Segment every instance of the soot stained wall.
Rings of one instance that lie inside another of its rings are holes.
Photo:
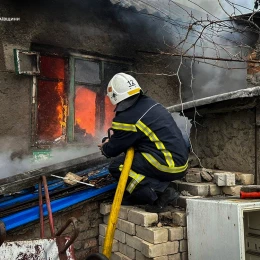
[[[140,56],[137,50],[155,50],[164,42],[161,34],[162,22],[156,25],[153,19],[145,18],[136,12],[117,7],[105,0],[96,1],[92,0],[88,1],[73,0],[67,1],[58,0],[34,1],[3,0],[0,4],[1,15],[5,17],[20,17],[20,22],[0,22],[0,111],[1,126],[0,131],[0,138],[2,143],[6,139],[10,140],[8,149],[12,150],[29,149],[30,145],[31,127],[30,110],[32,78],[27,76],[18,76],[14,74],[13,48],[29,50],[32,43],[49,45],[62,48],[67,48],[86,51],[93,54],[110,56],[125,57],[134,60],[133,71],[147,72],[148,66],[150,74],[159,73],[165,73],[166,68],[165,61],[154,59],[153,63]],[[149,90],[148,94],[166,106],[177,103],[176,81],[173,77],[148,75],[142,75],[136,76],[145,90]],[[0,151],[6,151],[7,147],[1,146]]]

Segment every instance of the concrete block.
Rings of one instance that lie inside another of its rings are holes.
[[[169,236],[169,241],[173,241],[182,240],[184,237],[183,227],[179,227],[181,226],[177,227],[167,227]]]
[[[148,258],[141,253],[140,251],[136,250],[136,259],[141,260],[150,260],[152,259]]]
[[[159,227],[153,227],[149,228],[140,226],[136,226],[136,236],[140,238],[153,244],[163,243],[168,241],[168,232],[167,228]]]
[[[128,214],[130,210],[136,208],[133,206],[126,206],[122,205],[120,208],[119,214],[119,218],[126,220],[128,220]]]
[[[112,252],[117,252],[119,249],[119,242],[117,240],[113,239],[112,248]],[[102,248],[104,244],[104,241],[105,237],[100,235],[99,236],[99,244]]]
[[[178,186],[178,190],[181,191],[186,191],[190,193],[191,195],[198,196],[208,196],[209,192],[209,184],[207,183],[190,183],[179,181],[174,181]]]
[[[237,186],[227,187],[223,187],[222,189],[223,193],[227,195],[238,196],[240,195],[240,190],[242,186],[243,185],[235,185]]]
[[[136,260],[168,260],[168,256],[162,256],[153,258],[149,258],[145,256],[140,252],[136,250]]]
[[[131,236],[127,234],[126,235],[126,244],[131,247],[141,252],[142,250],[143,241],[142,239],[135,236]]]
[[[133,248],[127,245],[128,244],[119,243],[119,252],[128,257],[131,259],[135,259],[136,258],[135,251],[137,251]]]
[[[182,196],[182,195],[178,198],[176,206],[186,209],[186,200],[188,199],[199,198],[203,198],[203,196]]]
[[[180,244],[179,252],[184,252],[188,251],[188,249],[187,240],[182,240],[181,239]]]
[[[191,171],[193,172],[188,172],[185,177],[186,181],[192,183],[200,183],[202,181],[200,172],[199,171],[195,172]]]
[[[181,254],[180,253],[176,253],[178,254],[170,255],[168,256],[168,260],[181,260]]]
[[[175,224],[179,226],[185,226],[187,225],[186,222],[187,224],[186,219],[186,213],[183,211],[175,211],[177,212],[173,212],[172,215],[172,220],[173,224]]]
[[[181,260],[188,260],[188,252],[182,252],[181,255]]]
[[[103,221],[105,224],[109,224],[108,223],[109,216],[108,215],[104,215],[103,217]]]
[[[187,227],[183,227],[183,238],[186,239],[187,239]]]
[[[110,213],[111,207],[111,203],[101,203],[100,206],[100,213],[103,215],[108,215]]]
[[[119,252],[114,252],[113,254],[112,252],[110,259],[113,260],[130,260],[135,258],[130,258]]]
[[[246,173],[238,172],[234,172],[236,177],[236,184],[246,185],[250,185],[254,184],[254,176],[255,175]]]
[[[218,185],[211,183],[213,184],[209,183],[209,195],[212,196],[220,195],[222,193],[221,188],[217,186]]]
[[[140,209],[133,209],[129,211],[128,216],[128,221],[129,221],[138,225],[145,226],[145,227],[150,226],[155,223],[158,223],[158,214],[154,213],[150,213],[145,211],[146,210]]]
[[[235,184],[235,174],[230,172],[215,172],[214,175],[214,179],[215,183],[219,186],[234,186]]]
[[[147,257],[150,258],[162,256],[165,256],[178,253],[179,247],[179,243],[178,241],[168,242],[160,244],[156,244],[156,245],[149,243],[145,241],[142,241],[142,245],[141,252],[143,254]]]
[[[118,219],[117,226],[118,229],[126,233],[131,235],[135,235],[136,230],[135,228],[135,224],[128,221],[122,219]]]
[[[125,243],[126,241],[126,234],[123,232],[117,229],[115,230],[114,239],[115,239],[122,243]],[[105,237],[107,226],[108,225],[103,224],[99,224],[99,233],[100,235]]]
[[[117,225],[116,228],[126,233],[131,235],[135,235],[135,224],[128,221],[122,219],[118,219],[117,221]],[[104,216],[103,218],[103,222],[106,224],[108,224],[108,217],[110,216]]]

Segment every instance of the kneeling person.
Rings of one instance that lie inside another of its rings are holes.
[[[162,212],[168,204],[172,202],[178,198],[179,194],[174,188],[171,181],[184,177],[188,164],[188,149],[180,131],[171,115],[163,106],[144,94],[137,81],[130,75],[123,73],[118,73],[110,81],[107,88],[107,94],[112,104],[116,105],[115,109],[116,113],[112,123],[112,128],[114,132],[110,139],[99,146],[103,154],[107,157],[116,157],[109,166],[109,170],[113,177],[119,179],[123,166],[125,155],[119,156],[129,148],[133,147],[135,151],[133,162],[129,175],[123,202],[125,204],[149,204],[147,210],[153,212]]]

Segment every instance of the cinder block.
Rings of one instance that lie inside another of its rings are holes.
[[[119,249],[119,242],[117,240],[113,239],[112,248],[112,252],[117,252]],[[104,241],[105,237],[100,235],[99,236],[99,244],[102,248],[104,244]]]
[[[184,226],[188,225],[186,223],[186,213],[183,211],[175,211],[177,212],[173,212],[172,215],[172,220],[173,224],[175,224],[179,226]]]
[[[166,228],[152,227],[149,228],[140,226],[136,226],[136,236],[140,238],[153,244],[163,243],[168,241],[168,231]]]
[[[242,185],[235,185],[237,186],[227,187],[223,187],[222,189],[223,193],[227,195],[238,196],[240,195],[240,192]]]
[[[215,183],[219,186],[234,186],[235,184],[235,174],[230,172],[215,172],[214,175],[214,179]]]
[[[250,185],[254,184],[254,176],[253,174],[238,172],[234,172],[236,177],[236,184],[246,185]]]
[[[103,215],[108,215],[110,213],[111,207],[111,203],[101,203],[100,206],[100,213]]]
[[[178,253],[179,247],[179,243],[178,241],[168,242],[160,244],[156,244],[156,245],[149,243],[145,241],[142,241],[142,245],[141,252],[143,254],[147,257],[150,258],[162,256],[165,256]]]
[[[168,260],[181,260],[181,254],[180,253],[176,253],[178,254],[170,255],[168,256]]]
[[[180,246],[179,250],[180,252],[184,252],[188,251],[188,249],[187,240],[181,240],[180,242]]]
[[[112,252],[110,259],[113,260],[130,260],[134,258],[130,258],[126,256],[119,252],[114,252],[113,254]]]
[[[126,220],[128,220],[128,214],[130,210],[136,208],[133,206],[126,206],[122,205],[120,208],[119,214],[119,218]]]
[[[123,243],[127,242],[126,241],[126,234],[123,232],[117,229],[115,231],[114,238],[120,242]],[[99,233],[100,235],[105,237],[107,226],[108,225],[103,224],[99,224]]]
[[[185,177],[186,181],[192,183],[200,183],[202,181],[200,172],[199,171],[195,172],[196,171],[191,171],[187,173]]]
[[[179,227],[181,226],[177,227],[167,227],[169,235],[169,241],[173,241],[182,240],[184,237],[183,227]]]
[[[220,195],[221,193],[221,188],[217,186],[218,185],[211,183],[213,184],[209,183],[209,195],[212,196]]]
[[[108,223],[109,216],[108,215],[104,215],[103,217],[103,221],[105,224],[109,224]]]
[[[135,228],[135,224],[128,221],[122,219],[118,219],[117,226],[118,229],[126,233],[131,235],[135,235],[136,230]]]
[[[183,238],[186,239],[187,239],[187,227],[183,227]]]
[[[188,252],[184,252],[182,253],[181,254],[181,260],[188,260]]]
[[[129,221],[138,225],[145,226],[145,227],[150,226],[155,223],[158,223],[158,214],[154,213],[150,213],[145,211],[142,209],[133,209],[129,211],[128,216],[128,221]]]
[[[127,234],[126,235],[126,244],[131,247],[141,252],[142,251],[142,247],[143,241],[142,239],[135,236],[131,236]]]
[[[136,250],[136,259],[141,260],[150,260],[152,259],[148,258],[141,253],[140,251]]]
[[[136,260],[168,260],[168,256],[162,256],[153,258],[149,258],[145,256],[140,252],[136,250]]]
[[[172,211],[168,210],[170,211],[162,212],[163,213],[158,213],[158,221],[165,221],[173,219],[172,218]]]
[[[135,224],[125,220],[121,219],[118,218],[116,228],[126,233],[131,235],[135,235]],[[103,218],[103,222],[106,224],[108,224],[108,220],[109,216],[104,216]]]
[[[182,196],[182,195],[178,198],[177,202],[177,206],[181,207],[182,208],[186,209],[186,200],[188,199],[199,198],[203,198],[203,196]]]
[[[135,259],[136,258],[135,251],[137,251],[133,248],[127,245],[128,244],[119,243],[119,252],[128,257],[131,259]]]
[[[190,193],[191,195],[198,196],[207,196],[209,193],[209,184],[207,183],[190,183],[179,181],[174,181],[178,186],[178,190],[181,191],[186,191]]]

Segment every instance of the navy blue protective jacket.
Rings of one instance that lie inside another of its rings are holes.
[[[102,152],[108,157],[115,157],[124,152],[130,147],[134,147],[136,152],[140,152],[144,158],[146,160],[155,168],[160,171],[168,173],[179,173],[185,171],[188,165],[188,149],[182,136],[182,134],[171,115],[163,106],[152,99],[142,94],[134,105],[122,112],[117,112],[115,118],[113,119],[112,126],[114,133],[109,141],[103,145]]]

